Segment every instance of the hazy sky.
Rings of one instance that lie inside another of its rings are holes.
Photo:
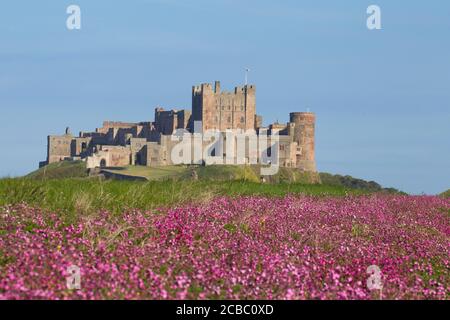
[[[263,116],[265,125],[274,121],[287,122],[289,112],[309,109],[317,114],[316,153],[319,171],[348,174],[414,193],[438,193],[450,188],[450,1],[348,1],[203,0],[65,1],[15,1],[1,2],[0,14],[0,176],[24,174],[34,169],[46,156],[46,135],[62,133],[67,125],[75,132],[93,130],[105,120],[144,121],[153,120],[155,106],[160,105],[167,108],[191,108],[191,85],[222,80],[222,88],[229,89],[244,82],[244,66],[252,69],[248,80],[257,86],[257,112]],[[71,4],[80,5],[82,14],[82,30],[70,32],[66,27],[66,7]],[[382,30],[369,31],[366,26],[366,8],[372,4],[380,5],[382,12]]]

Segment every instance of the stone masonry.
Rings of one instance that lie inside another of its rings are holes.
[[[278,153],[280,166],[295,167],[303,171],[316,172],[315,155],[315,114],[308,112],[294,112],[290,114],[290,120],[287,124],[273,123],[265,127],[262,123],[262,117],[256,114],[256,87],[252,85],[237,86],[232,92],[221,91],[220,82],[216,81],[213,88],[212,84],[206,83],[192,87],[192,112],[188,110],[166,110],[160,107],[155,108],[154,121],[132,123],[105,121],[102,127],[97,129],[93,132],[80,132],[78,136],[73,136],[67,127],[65,135],[56,135],[48,136],[47,155],[46,161],[41,162],[40,166],[66,160],[85,160],[88,168],[105,167],[121,167],[129,165],[162,166],[173,164],[170,155],[177,142],[172,139],[172,134],[177,130],[183,129],[189,134],[193,134],[195,122],[201,121],[201,132],[214,129],[224,132],[228,130],[239,130],[246,131],[253,130],[258,134],[272,134],[276,132],[279,136]],[[226,155],[222,149],[220,152],[225,159]]]

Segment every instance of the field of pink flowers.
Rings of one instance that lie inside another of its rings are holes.
[[[43,212],[25,205],[19,205],[0,208],[0,298],[5,299],[380,299],[448,299],[450,286],[449,256],[450,242],[450,200],[437,197],[372,195],[350,197],[320,197],[290,196],[282,198],[246,197],[235,199],[222,197],[203,205],[198,204],[151,212],[131,210],[118,217],[105,212],[78,218],[77,224],[67,225],[58,215]],[[365,282],[369,276],[366,271],[370,265],[378,265],[382,273],[382,290],[369,291]],[[77,265],[81,270],[81,290],[69,290],[66,285],[67,267]]]

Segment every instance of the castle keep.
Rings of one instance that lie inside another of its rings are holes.
[[[102,127],[97,129],[93,132],[80,132],[78,136],[73,136],[67,127],[65,135],[53,136],[48,136],[47,155],[47,160],[40,163],[40,166],[66,160],[85,160],[88,168],[107,167],[119,167],[131,165],[154,166],[174,165],[171,154],[178,142],[172,138],[175,133],[183,129],[184,135],[195,137],[194,132],[205,132],[209,130],[214,130],[222,132],[234,131],[247,132],[255,132],[257,136],[265,135],[269,136],[277,135],[277,143],[269,146],[265,154],[272,154],[272,148],[277,147],[278,165],[286,167],[295,167],[303,171],[316,172],[315,157],[315,114],[308,112],[294,112],[290,114],[290,120],[287,124],[274,123],[264,127],[262,123],[262,117],[256,114],[256,88],[253,84],[237,87],[231,92],[221,91],[220,82],[216,81],[214,85],[207,83],[192,87],[192,112],[188,110],[166,110],[160,107],[156,108],[153,122],[130,123],[105,121]],[[248,163],[252,156],[256,158],[257,163],[265,163],[261,154],[253,154],[246,144],[244,163]],[[225,149],[215,149],[210,152],[216,156],[228,158]],[[204,163],[198,156],[191,163],[199,164]],[[203,141],[201,145],[206,146],[211,143]]]

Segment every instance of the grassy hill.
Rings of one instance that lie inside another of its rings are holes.
[[[16,204],[24,202],[48,210],[65,213],[68,219],[84,214],[93,213],[102,208],[114,213],[120,213],[127,209],[133,208],[147,210],[163,207],[182,205],[186,203],[206,203],[218,196],[230,196],[234,197],[255,195],[271,197],[277,197],[289,194],[300,194],[322,196],[344,196],[350,194],[363,194],[363,191],[349,189],[339,186],[333,186],[317,184],[283,183],[271,184],[247,181],[224,181],[220,182],[209,180],[171,180],[142,182],[138,181],[124,181],[97,179],[93,178],[89,179],[55,179],[41,180],[21,178],[13,179],[0,179],[0,206]]]
[[[320,173],[320,178],[322,183],[329,185],[341,186],[353,189],[363,190],[371,192],[379,192],[396,193],[400,193],[400,191],[394,188],[384,188],[380,185],[374,181],[367,181],[349,176],[334,175],[327,173]]]
[[[177,166],[154,167],[138,166],[130,166],[115,168],[106,168],[101,171],[107,174],[112,178],[127,177],[129,181],[139,177],[139,180],[158,181],[170,180],[181,181],[190,180],[213,181],[245,181],[257,183],[261,182],[260,174],[261,166],[257,165],[245,166],[222,165],[210,166],[192,166],[181,165]],[[335,175],[327,173],[308,173],[302,172],[294,168],[279,168],[278,174],[264,177],[266,183],[289,183],[312,184],[320,183],[324,185],[335,186],[371,192],[377,192],[398,193],[399,191],[393,188],[385,188],[373,181],[367,181],[349,176]],[[70,178],[88,178],[89,174],[84,162],[78,161],[66,161],[58,163],[50,164],[31,173],[24,177],[29,179],[38,180],[65,179]]]
[[[117,168],[106,168],[103,171],[113,178],[116,177],[128,177],[130,181],[136,178],[142,178],[149,181],[178,180],[225,181],[247,181],[256,183],[261,182],[260,177],[260,171],[261,167],[257,165],[245,166],[233,166],[229,165],[211,166],[181,166],[150,167],[142,166],[129,166]],[[398,193],[399,191],[393,188],[385,188],[373,181],[367,181],[349,176],[335,175],[327,173],[308,173],[302,172],[294,168],[280,168],[276,175],[265,177],[265,182],[270,183],[293,183],[310,184],[321,183],[325,185],[335,186],[371,192],[379,192]],[[76,178],[86,178],[89,176],[84,163],[80,161],[76,162],[66,161],[49,165],[27,175],[26,178],[37,180]]]
[[[214,166],[172,166],[158,167],[130,166],[119,168],[115,168],[105,169],[106,172],[123,176],[138,177],[143,177],[150,181],[159,180],[191,180],[196,179],[204,181],[239,181],[260,182],[260,171],[261,167],[256,165],[246,166],[220,165]],[[320,176],[316,173],[305,173],[292,168],[280,168],[276,175],[265,177],[267,183],[280,183],[284,182],[293,183],[320,183]]]
[[[450,198],[450,189],[446,191],[441,194],[442,197],[445,197]]]
[[[167,206],[180,205],[190,202],[208,202],[216,196],[246,196],[255,195],[275,197],[291,194],[301,194],[321,196],[344,196],[350,194],[364,194],[374,192],[396,192],[396,189],[385,189],[374,182],[369,182],[347,176],[332,175],[324,173],[318,174],[307,174],[291,168],[280,168],[278,174],[267,178],[266,183],[260,183],[259,166],[173,166],[154,168],[135,166],[105,169],[109,172],[132,177],[145,177],[146,181],[120,181],[98,177],[90,177],[83,162],[62,162],[44,167],[22,178],[8,179],[0,179],[0,206],[22,203],[23,202],[53,211],[64,212],[69,220],[79,214],[95,212],[100,209],[105,209],[118,214],[129,208],[134,208],[147,210]]]
[[[84,178],[88,177],[88,172],[85,162],[79,161],[61,161],[63,162],[53,163],[43,167],[27,175],[25,178],[29,178],[38,180],[49,179],[77,178]]]

